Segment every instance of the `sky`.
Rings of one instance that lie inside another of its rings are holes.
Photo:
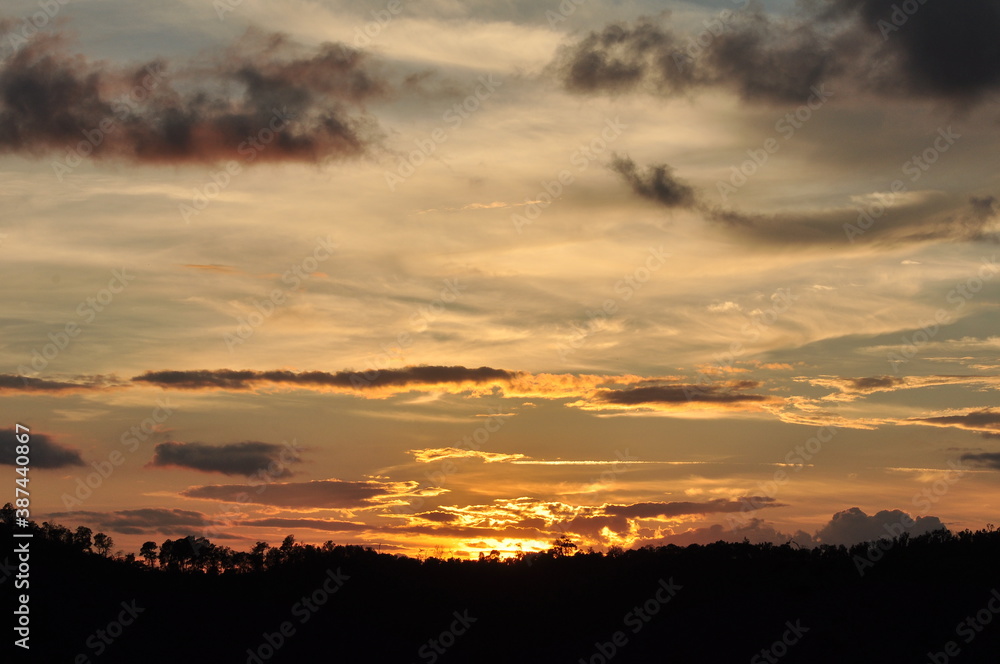
[[[846,544],[901,532],[977,529],[995,521],[1000,501],[1000,405],[998,130],[1000,119],[1000,2],[901,3],[878,0],[770,2],[299,1],[33,2],[14,0],[0,17],[0,273],[0,461],[16,476],[16,424],[30,428],[31,518],[108,532],[122,551],[191,533],[240,550],[292,534],[302,542],[374,545],[386,552],[464,557],[545,549],[559,536],[594,549],[734,541]]]

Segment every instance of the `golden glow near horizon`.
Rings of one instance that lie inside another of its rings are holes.
[[[913,70],[906,51],[892,52],[897,85],[873,89],[865,64],[878,48],[907,49],[845,15],[838,29],[854,35],[851,54],[827,43],[823,81],[801,72],[776,78],[753,51],[726,68],[697,49],[678,62],[666,45],[692,43],[718,9],[693,1],[657,18],[644,7],[585,3],[565,16],[531,3],[408,5],[386,25],[370,27],[378,3],[295,2],[234,7],[220,19],[212,8],[170,2],[158,13],[157,38],[133,37],[142,9],[122,3],[65,5],[55,21],[0,55],[0,123],[0,167],[3,326],[0,443],[19,422],[35,433],[33,518],[108,532],[121,550],[192,533],[240,550],[293,533],[300,542],[359,544],[410,555],[509,556],[547,549],[564,536],[584,550],[715,541],[840,542],[873,537],[902,510],[929,527],[976,528],[996,520],[1000,443],[997,231],[999,226],[995,84],[965,81],[963,94]],[[784,4],[764,0],[769,53],[790,53]],[[753,27],[737,19],[701,48],[710,50]],[[16,0],[4,11],[29,17],[38,7]],[[41,85],[33,97],[16,80]]]

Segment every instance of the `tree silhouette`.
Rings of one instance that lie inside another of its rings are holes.
[[[549,551],[553,556],[558,557],[568,556],[572,553],[577,550],[577,545],[571,541],[568,537],[562,537],[556,539],[553,543],[553,547]]]
[[[113,545],[113,539],[104,533],[99,532],[94,536],[93,543],[94,548],[98,554],[107,557]]]
[[[955,616],[972,615],[999,593],[1000,534],[996,530],[937,532],[846,546],[721,542],[683,547],[671,545],[583,553],[569,537],[559,536],[548,550],[499,559],[499,551],[482,552],[481,561],[434,557],[420,560],[354,545],[308,544],[286,537],[277,548],[259,541],[248,551],[236,551],[194,535],[142,544],[139,564],[131,554],[110,554],[111,537],[82,528],[74,532],[56,524],[30,524],[32,560],[46,573],[32,578],[31,592],[45,603],[44,624],[56,625],[66,637],[39,642],[39,661],[72,661],[95,628],[93,617],[80,610],[83,599],[114,607],[127,597],[155,611],[137,621],[100,662],[166,662],[181,659],[188,641],[163,636],[187,633],[200,640],[198,661],[228,661],[289,618],[289,607],[304,597],[313,603],[318,582],[344,573],[346,588],[309,613],[310,627],[297,632],[280,661],[310,661],[329,651],[331,634],[351,635],[339,646],[350,661],[411,661],[417,644],[442,632],[442,617],[464,609],[479,622],[455,641],[452,661],[490,662],[596,661],[594,647],[609,653],[615,628],[640,626],[643,632],[620,650],[614,663],[661,661],[668,649],[673,662],[745,661],[799,622],[812,631],[788,650],[791,663],[924,661],[956,637]],[[985,629],[962,645],[962,662],[995,662],[1000,648],[1000,631]],[[401,587],[424,599],[426,611],[385,611],[386,597]],[[725,638],[706,638],[706,625],[726,624]],[[15,529],[0,518],[0,537],[8,541]],[[681,589],[666,603],[661,592],[674,584]],[[873,560],[859,575],[857,557]],[[406,634],[404,639],[386,639],[386,633]],[[553,613],[551,597],[562,598]]]
[[[152,567],[158,556],[158,545],[153,541],[148,541],[143,543],[140,549],[140,554],[146,561],[149,566]]]
[[[90,528],[83,526],[79,526],[73,535],[72,540],[74,546],[79,550],[83,552],[91,552],[93,544],[92,537],[92,531]]]

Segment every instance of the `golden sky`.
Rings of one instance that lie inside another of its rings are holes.
[[[12,467],[15,423],[32,430],[32,518],[106,531],[122,549],[193,533],[242,550],[259,540],[358,543],[409,554],[537,550],[563,535],[593,548],[734,540],[842,543],[878,536],[904,512],[920,527],[977,528],[996,519],[1000,446],[996,161],[1000,92],[995,14],[925,5],[903,23],[879,2],[637,2],[165,2],[155,9],[118,1],[67,3],[50,15],[17,0],[0,17],[0,246],[3,278],[0,389],[2,462]],[[939,25],[931,50],[925,26]]]

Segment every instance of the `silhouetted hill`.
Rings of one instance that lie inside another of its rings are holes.
[[[2,584],[9,602],[22,592],[30,593],[30,659],[17,647],[15,660],[50,663],[271,662],[592,662],[998,662],[1000,650],[1000,532],[940,532],[883,543],[884,553],[859,573],[858,564],[872,549],[868,546],[806,548],[721,542],[706,546],[644,548],[605,555],[556,546],[547,553],[509,561],[416,560],[353,546],[304,546],[287,537],[280,547],[258,546],[254,552],[238,554],[193,537],[166,543],[150,561],[112,558],[93,552],[95,538],[47,524],[31,527],[30,589],[13,590],[16,572],[6,568]],[[0,525],[5,541],[17,543],[7,522]],[[943,654],[950,641],[957,656]]]

